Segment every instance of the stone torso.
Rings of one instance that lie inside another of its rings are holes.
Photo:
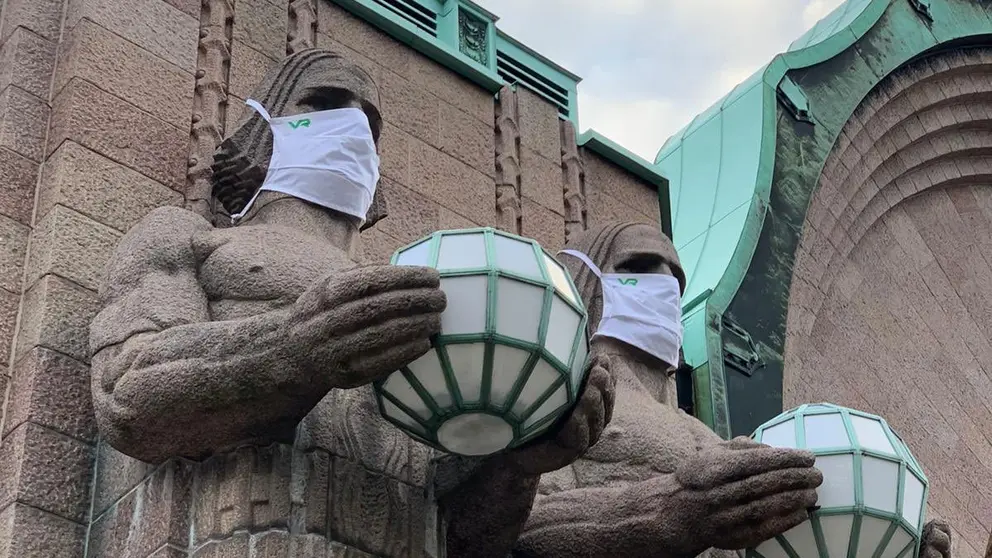
[[[273,528],[293,533],[294,544],[320,549],[299,556],[379,556],[393,558],[439,557],[436,516],[427,482],[430,450],[402,433],[380,417],[370,385],[352,390],[334,390],[322,400],[296,430],[294,442],[263,447],[251,445],[210,458],[198,468],[204,489],[195,515],[194,538],[199,543],[224,538],[241,529],[258,532]],[[266,224],[207,231],[194,237],[192,246],[198,263],[199,281],[209,300],[211,316],[215,321],[243,318],[289,305],[322,275],[356,266],[346,255],[321,238],[296,230]],[[273,546],[258,558],[283,557],[282,551]]]

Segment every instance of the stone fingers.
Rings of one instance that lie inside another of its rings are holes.
[[[742,480],[719,486],[706,492],[707,504],[714,509],[756,501],[781,493],[799,490],[808,490],[817,488],[822,482],[823,478],[821,472],[814,467],[776,470],[756,475]]]
[[[434,335],[440,331],[440,315],[446,306],[446,299],[444,293],[438,289],[428,287],[386,292],[344,303],[327,310],[313,320],[328,338],[355,333],[367,328],[388,323],[399,318],[431,317],[430,323],[436,323],[437,327],[425,335]]]
[[[611,422],[616,398],[616,378],[610,371],[608,367],[597,362],[590,370],[588,378],[588,382],[589,386],[598,389],[603,401],[604,415],[604,427]]]
[[[439,273],[431,268],[415,266],[376,265],[357,268],[325,277],[317,287],[324,290],[319,302],[325,305],[337,306],[391,292],[421,289],[438,289],[440,285]]]
[[[682,484],[693,489],[706,489],[719,486],[771,471],[794,468],[811,468],[816,460],[811,452],[788,449],[759,446],[751,448],[729,451],[721,447],[701,453],[690,460],[689,466],[680,468],[679,479]]]

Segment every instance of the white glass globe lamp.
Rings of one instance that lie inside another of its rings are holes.
[[[566,269],[534,241],[490,228],[441,231],[396,251],[392,264],[427,266],[438,269],[448,305],[442,316],[442,332],[432,341],[433,349],[406,367],[373,384],[381,413],[387,420],[421,442],[450,453],[469,456],[487,455],[526,443],[545,432],[574,405],[584,378],[587,355],[586,311]]]
[[[902,440],[883,419],[877,416],[826,403],[799,406],[758,427],[752,437],[766,445],[810,450],[817,456],[815,465],[823,474],[824,480],[818,491],[817,509],[811,511],[809,520],[779,536],[743,553],[748,557],[773,558],[914,558],[918,554],[925,517],[928,481],[921,467]]]

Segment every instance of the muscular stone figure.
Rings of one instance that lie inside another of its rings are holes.
[[[513,556],[521,558],[690,558],[701,554],[735,556],[731,551],[717,549],[741,549],[754,546],[804,521],[816,500],[815,488],[823,481],[809,452],[766,447],[743,437],[725,442],[703,424],[676,407],[674,388],[669,378],[675,363],[667,363],[631,345],[599,336],[592,341],[592,360],[607,364],[616,379],[616,403],[613,416],[600,441],[579,460],[542,478],[539,496]],[[657,228],[638,224],[614,224],[591,230],[576,238],[568,247],[584,254],[605,273],[664,274],[675,275],[682,290],[686,281],[673,245]],[[601,282],[580,259],[564,254],[558,257],[568,268],[589,311],[590,328],[593,333],[604,311]],[[949,528],[937,522],[926,527],[925,558],[946,558],[949,551]]]
[[[151,463],[177,456],[197,460],[191,550],[220,544],[222,556],[297,557],[505,557],[528,515],[540,474],[568,464],[597,439],[611,410],[613,381],[603,368],[595,369],[575,411],[556,434],[527,448],[490,458],[472,460],[440,455],[411,440],[379,416],[369,384],[426,353],[446,302],[433,269],[383,265],[359,267],[354,263],[361,221],[280,192],[261,191],[238,226],[217,228],[197,214],[179,208],[161,208],[150,213],[123,238],[112,261],[102,295],[103,307],[91,326],[94,404],[102,437],[120,452]],[[381,125],[377,87],[365,71],[329,51],[309,50],[292,55],[266,77],[253,96],[274,118],[354,106],[365,113],[376,145]],[[214,195],[231,215],[240,212],[263,183],[273,148],[271,128],[258,114],[246,109],[246,115],[216,153],[214,168]],[[232,542],[243,531],[271,538],[247,551]],[[366,215],[366,228],[382,215],[380,202]]]

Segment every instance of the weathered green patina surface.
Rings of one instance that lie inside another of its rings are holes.
[[[688,276],[684,307],[685,359],[695,369],[696,413],[722,436],[745,434],[781,410],[783,354],[789,294],[794,258],[809,203],[827,156],[842,128],[864,97],[887,75],[917,57],[965,43],[992,43],[992,0],[848,0],[796,41],[790,47],[669,140],[659,152],[655,165],[670,179],[674,238]]]

